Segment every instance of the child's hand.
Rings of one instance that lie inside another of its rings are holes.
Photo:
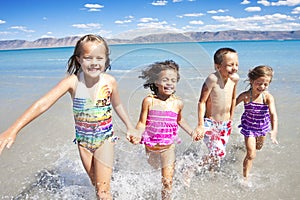
[[[198,141],[203,139],[204,135],[204,127],[202,126],[198,127],[193,131],[193,133],[192,137],[194,141]]]
[[[141,138],[139,131],[135,129],[132,129],[128,131],[127,134],[127,140],[133,144],[138,144],[140,142]]]
[[[6,131],[0,135],[0,156],[2,152],[5,147],[10,148],[14,142],[16,137],[16,135],[9,132],[10,131]]]
[[[276,138],[277,133],[276,132],[272,130],[271,132],[270,130],[270,136],[272,143],[277,144],[278,144],[278,142]]]

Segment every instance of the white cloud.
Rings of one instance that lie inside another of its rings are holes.
[[[11,32],[3,31],[1,32],[0,30],[0,35],[7,35],[11,34]]]
[[[183,1],[181,0],[173,0],[172,2],[174,3],[181,2]]]
[[[190,21],[189,24],[196,25],[200,25],[204,24],[203,21],[199,20],[192,20],[194,21]]]
[[[165,0],[158,0],[151,3],[153,6],[164,6],[169,2]]]
[[[293,9],[291,13],[294,14],[300,14],[300,7],[297,7]]]
[[[187,17],[200,17],[205,15],[202,13],[188,13],[186,14],[181,15],[177,16],[180,18]]]
[[[271,2],[267,0],[260,0],[256,2],[259,4],[261,4],[265,6],[293,6],[300,5],[300,0],[279,0],[276,2]]]
[[[157,22],[141,23],[137,24],[138,27],[149,28],[164,28],[164,25],[169,24],[165,21],[161,21],[163,22]]]
[[[3,24],[7,22],[3,20],[0,20],[0,24]]]
[[[272,2],[271,5],[274,6],[293,6],[300,5],[300,0],[280,0],[277,2]]]
[[[101,28],[101,25],[96,23],[89,23],[87,24],[74,24],[71,26],[77,28],[82,29],[96,29]]]
[[[88,8],[88,11],[91,12],[96,12],[101,11],[99,10],[105,6],[98,4],[85,4],[84,7]]]
[[[156,18],[141,18],[139,21],[143,23],[146,23],[154,21],[158,21],[158,19]]]
[[[47,35],[42,35],[41,38],[56,38],[52,35],[51,35],[45,34]]]
[[[256,2],[259,4],[261,4],[265,6],[269,6],[272,4],[267,0],[260,0]]]
[[[249,7],[245,8],[245,11],[250,12],[257,12],[261,11],[261,8],[259,7]]]
[[[229,11],[227,10],[220,9],[218,10],[213,10],[207,11],[207,13],[212,14],[223,13]]]
[[[234,29],[239,30],[291,30],[299,29],[299,23],[294,22],[298,19],[284,14],[278,13],[274,13],[276,14],[268,15],[262,15],[264,16],[257,15],[249,17],[243,18],[235,18],[231,16],[214,16],[211,18],[215,20],[220,23],[222,24],[218,25],[217,26],[217,27],[221,28],[221,27],[225,28],[226,27],[227,28],[222,30],[226,30]],[[207,25],[200,28],[209,28],[210,26],[214,26],[216,27],[216,25]],[[214,29],[217,30],[219,29]]]
[[[12,29],[17,30],[28,33],[32,33],[36,31],[27,29],[27,27],[23,26],[13,26],[9,28]]]
[[[131,20],[117,20],[113,23],[118,24],[123,24],[130,23],[133,21]]]
[[[242,4],[245,5],[247,4],[250,4],[250,1],[246,0],[242,0],[244,1],[240,3]]]

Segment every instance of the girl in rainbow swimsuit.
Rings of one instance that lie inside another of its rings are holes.
[[[178,125],[186,132],[196,140],[196,137],[192,130],[182,116],[183,102],[176,96],[174,94],[176,90],[176,85],[179,80],[179,67],[174,61],[168,60],[164,62],[157,62],[151,65],[146,69],[142,71],[142,75],[138,77],[146,80],[144,87],[146,88],[150,88],[153,94],[148,96],[143,99],[140,117],[136,127],[142,134],[141,138],[132,142],[144,144],[149,164],[156,168],[161,167],[162,181],[162,199],[171,199],[171,194],[173,177],[175,164],[175,144],[180,143],[180,139],[178,136]]]
[[[110,67],[109,51],[108,46],[104,39],[99,36],[93,35],[87,35],[80,38],[75,47],[74,52],[68,62],[68,76],[62,80],[51,90],[36,102],[17,119],[15,123],[0,135],[0,154],[6,145],[8,149],[15,140],[18,133],[25,126],[47,110],[60,98],[68,92],[71,96],[73,100],[73,109],[75,124],[76,138],[75,140],[78,145],[79,153],[84,167],[92,183],[95,187],[96,193],[98,199],[112,199],[110,191],[110,185],[114,156],[114,140],[115,140],[112,122],[112,106],[128,129],[127,138],[130,140],[133,136],[129,134],[129,131],[134,129],[127,114],[124,109],[119,96],[116,80],[110,75],[104,72]]]

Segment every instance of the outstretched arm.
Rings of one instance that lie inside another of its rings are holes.
[[[10,148],[11,146],[14,142],[19,131],[36,118],[46,111],[61,97],[67,92],[72,92],[73,88],[75,84],[75,79],[77,79],[78,78],[74,75],[67,77],[61,81],[52,89],[42,97],[30,106],[12,125],[5,131],[0,135],[0,155],[1,153],[5,147]]]

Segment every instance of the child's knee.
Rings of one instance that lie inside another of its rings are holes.
[[[248,152],[246,156],[247,161],[248,160],[252,160],[255,159],[256,155],[256,152],[254,151],[252,152]]]

